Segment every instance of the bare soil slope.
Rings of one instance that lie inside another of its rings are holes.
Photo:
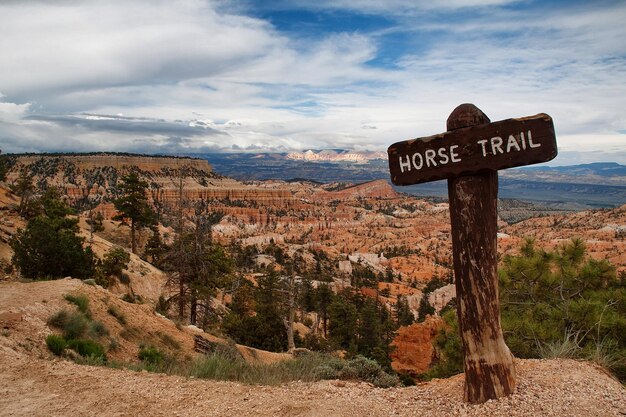
[[[626,392],[622,386],[599,369],[587,363],[565,360],[542,361],[532,360],[517,361],[519,387],[511,397],[478,405],[467,405],[462,402],[462,376],[431,382],[408,388],[380,389],[364,383],[333,381],[313,383],[293,383],[280,386],[251,386],[234,383],[198,380],[164,375],[79,365],[63,360],[42,360],[0,346],[0,416],[63,416],[76,415],[123,416],[341,416],[538,416],[620,416],[626,414]]]

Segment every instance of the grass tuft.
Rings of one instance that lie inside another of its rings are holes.
[[[78,310],[82,313],[90,319],[91,315],[89,308],[89,299],[84,295],[78,295],[66,294],[64,297],[67,301],[77,306]]]
[[[46,337],[46,344],[49,350],[53,353],[58,356],[62,355],[67,344],[66,340],[60,335],[51,334]]]
[[[122,325],[126,325],[127,322],[125,316],[114,306],[110,306],[107,310],[108,314],[109,314],[115,318]]]

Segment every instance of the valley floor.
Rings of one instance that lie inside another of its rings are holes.
[[[588,363],[569,360],[517,360],[518,387],[511,397],[478,405],[467,405],[462,402],[462,376],[420,384],[415,387],[388,389],[375,388],[365,383],[330,381],[314,383],[292,383],[281,386],[253,386],[236,383],[208,381],[141,372],[80,365],[64,360],[39,359],[0,345],[0,416],[208,416],[494,416],[615,416],[626,415],[626,391],[623,386],[598,368]]]

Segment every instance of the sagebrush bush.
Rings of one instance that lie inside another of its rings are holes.
[[[102,322],[98,321],[93,321],[89,323],[89,334],[93,337],[98,337],[107,336],[109,333],[108,329],[105,326]]]
[[[67,345],[66,341],[61,335],[49,334],[46,339],[46,344],[49,350],[53,353],[58,356],[62,355],[63,352]]]
[[[74,339],[67,342],[67,346],[71,349],[75,351],[82,356],[86,358],[88,357],[96,359],[101,359],[106,361],[106,356],[104,348],[101,344],[92,340],[86,339]]]
[[[89,303],[89,299],[84,295],[78,295],[66,294],[64,297],[67,301],[77,306],[78,310],[86,316],[90,317]]]
[[[148,365],[158,366],[163,364],[165,357],[164,353],[158,349],[152,346],[145,346],[140,348],[138,355],[138,358]]]
[[[126,320],[125,316],[114,306],[110,306],[107,310],[108,314],[116,318],[116,319],[121,325],[125,325],[127,323]]]
[[[51,316],[48,321],[48,324],[63,330],[63,337],[67,340],[81,338],[87,330],[90,321],[81,313],[73,312],[68,312],[67,310],[63,309]]]

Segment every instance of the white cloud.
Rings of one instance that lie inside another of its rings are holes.
[[[113,3],[95,0],[80,2],[9,2],[0,4],[0,90],[7,96],[0,99],[0,148],[6,151],[83,150],[182,151],[220,148],[257,149],[357,148],[382,150],[395,141],[443,132],[448,114],[461,102],[474,102],[494,120],[545,112],[554,117],[560,147],[575,143],[576,151],[599,150],[598,137],[612,137],[607,143],[615,152],[601,154],[604,159],[621,153],[624,135],[615,133],[626,130],[626,52],[623,3],[565,8],[549,14],[541,8],[499,7],[513,2],[468,0],[420,2],[399,0],[388,2],[364,0],[306,2],[309,8],[381,13],[398,24],[376,32],[359,31],[324,33],[315,39],[298,37],[295,33],[281,33],[266,20],[244,16],[245,6],[237,2],[131,0]],[[385,49],[388,38],[400,34],[414,40],[415,52],[401,57],[392,67],[370,65]],[[131,119],[91,120],[83,114],[124,115]],[[458,11],[476,11],[461,17]],[[577,141],[577,134],[589,139]]]

